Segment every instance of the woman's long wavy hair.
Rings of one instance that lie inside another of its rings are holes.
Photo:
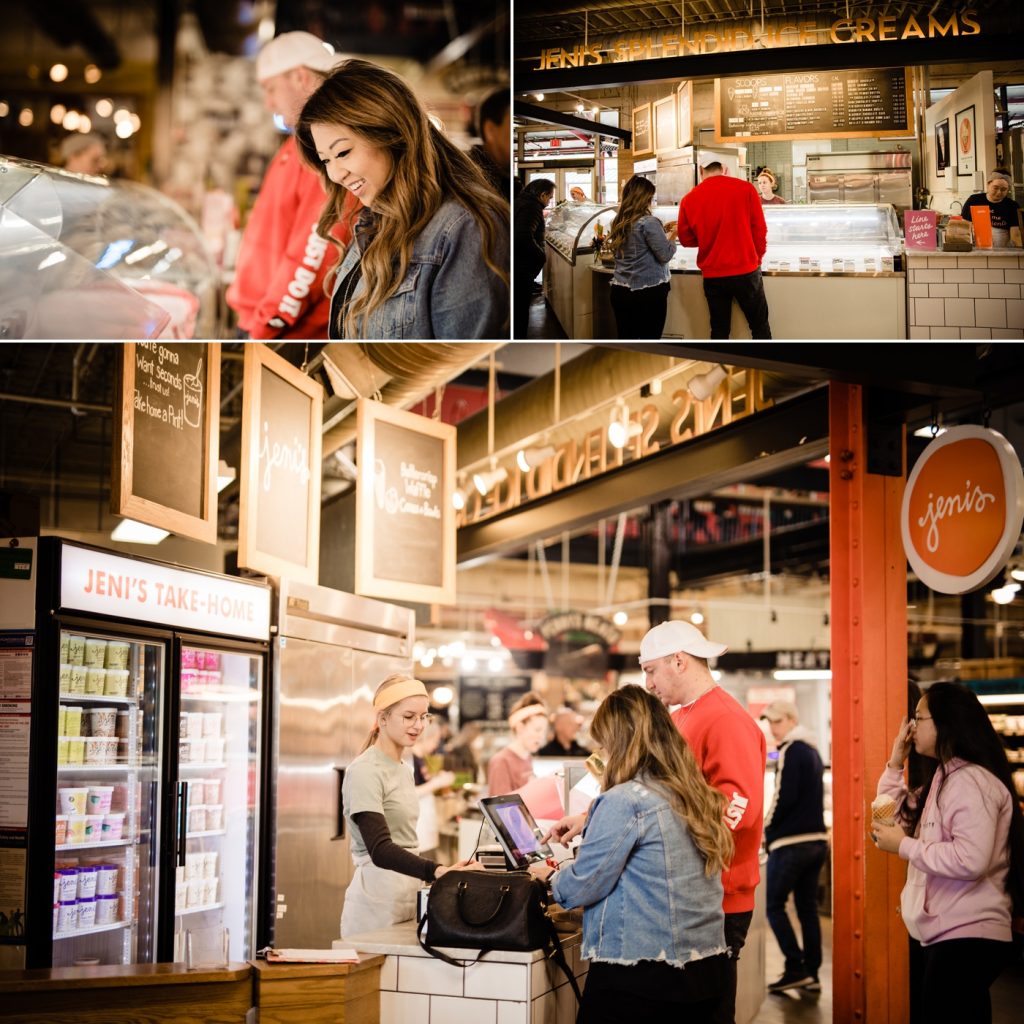
[[[613,221],[607,243],[609,250],[618,255],[640,217],[650,214],[655,191],[654,183],[641,176],[634,175],[625,184],[619,209]]]
[[[320,235],[331,240],[330,230],[342,219],[347,190],[329,179],[311,136],[311,124],[343,125],[368,144],[386,150],[392,161],[392,175],[373,202],[372,209],[379,217],[379,227],[362,256],[361,265],[365,289],[348,305],[341,328],[349,339],[363,336],[370,315],[394,294],[405,276],[415,241],[445,200],[455,199],[469,211],[480,230],[486,267],[508,283],[508,269],[495,262],[500,225],[509,223],[509,206],[488,184],[479,169],[430,122],[422,105],[407,84],[396,74],[363,59],[350,59],[341,63],[305,103],[295,132],[303,160],[320,174],[329,197],[316,228]],[[349,215],[351,223],[358,217],[358,210]]]
[[[722,793],[707,783],[693,754],[660,701],[640,686],[628,685],[611,693],[598,708],[590,727],[591,736],[606,754],[606,765],[602,783],[604,791],[642,775],[645,783],[655,786],[666,796],[672,808],[686,823],[693,839],[705,862],[705,875],[710,876],[721,871],[731,862],[734,850],[733,836],[724,822],[726,800]]]
[[[1009,835],[1009,866],[1007,885],[1016,916],[1024,916],[1024,820],[1005,749],[984,708],[973,691],[959,683],[943,681],[934,683],[924,692],[923,699],[936,731],[936,758],[924,757],[923,783],[916,802],[906,810],[912,835],[916,833],[929,791],[938,778],[938,795],[947,776],[947,763],[954,757],[984,768],[997,778],[1010,794],[1012,811]]]

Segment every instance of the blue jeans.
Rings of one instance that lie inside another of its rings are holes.
[[[711,339],[729,339],[730,333],[733,299],[738,303],[748,323],[752,339],[771,339],[768,308],[761,270],[757,269],[749,274],[703,279],[703,288],[709,310]]]
[[[798,972],[817,976],[822,960],[820,923],[817,908],[817,886],[822,867],[828,854],[828,844],[824,840],[797,843],[770,851],[767,866],[767,918],[785,958],[785,969],[787,973]],[[802,951],[786,911],[786,903],[791,892],[793,895],[803,940]]]

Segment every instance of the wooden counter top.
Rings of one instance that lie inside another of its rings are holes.
[[[330,963],[268,962],[264,960],[253,960],[250,965],[256,973],[258,982],[272,979],[309,977],[340,976],[362,972],[368,969],[382,966],[386,957],[381,954],[361,953],[358,963]]]
[[[68,989],[142,987],[155,985],[202,984],[247,980],[251,970],[249,963],[233,963],[225,970],[204,970],[188,971],[182,963],[158,963],[150,964],[85,966],[27,970],[0,970],[0,994],[47,990],[54,991]]]

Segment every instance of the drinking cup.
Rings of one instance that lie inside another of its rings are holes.
[[[95,695],[102,695],[105,691],[105,687],[107,670],[102,667],[89,666],[87,669],[87,674],[85,686],[85,693]]]
[[[75,665],[74,663],[71,668],[67,693],[85,693],[87,675],[87,668],[81,664]]]
[[[106,655],[107,641],[99,638],[89,637],[85,639],[84,656],[85,666],[103,668]]]
[[[68,652],[65,660],[72,665],[77,666],[81,666],[85,664],[85,636],[70,634],[68,637]]]
[[[66,815],[84,815],[87,811],[88,787],[62,787],[58,790],[61,806],[61,812]]]
[[[109,669],[127,669],[130,645],[127,641],[109,641],[106,648],[105,659],[105,667]]]

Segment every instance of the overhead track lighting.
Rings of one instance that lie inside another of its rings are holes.
[[[621,401],[612,407],[610,421],[608,429],[608,438],[613,447],[620,449],[624,448],[628,441],[640,434],[642,429],[639,423],[631,419],[628,407]]]
[[[556,454],[556,448],[550,444],[539,447],[531,447],[520,449],[516,457],[517,464],[523,472],[528,472]]]
[[[716,364],[712,369],[703,374],[696,375],[689,380],[687,388],[692,397],[700,401],[708,399],[726,378],[728,370],[721,364]]]
[[[499,467],[490,470],[473,474],[473,483],[478,492],[481,496],[485,496],[499,484],[505,481],[508,476],[507,470],[503,467]]]

